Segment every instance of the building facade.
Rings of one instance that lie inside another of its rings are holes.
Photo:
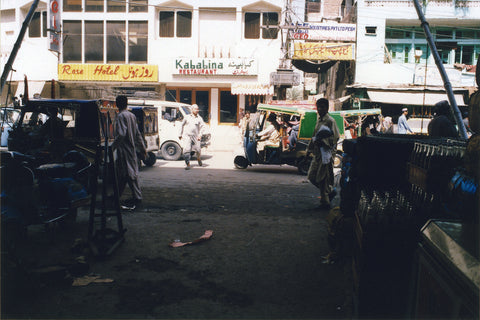
[[[241,0],[223,1],[201,0],[166,1],[158,0],[41,0],[31,22],[13,66],[14,71],[8,76],[9,90],[18,96],[23,90],[23,78],[27,75],[30,97],[37,93],[48,99],[53,92],[57,98],[89,98],[110,97],[123,93],[198,104],[201,114],[211,127],[235,127],[244,110],[255,110],[256,104],[272,98],[274,91],[270,83],[270,73],[277,70],[282,53],[281,48],[284,40],[280,26],[284,22],[284,0]],[[1,65],[5,65],[33,0],[1,0]],[[293,7],[299,11],[294,16],[302,21],[305,1],[295,0]],[[52,32],[57,27],[61,32]]]
[[[360,93],[360,98],[386,105],[396,105],[397,109],[403,105],[412,106],[415,113],[415,106],[425,105],[430,106],[439,100],[447,100],[443,83],[419,20],[413,1],[399,0],[380,1],[376,0],[358,0],[357,51],[355,75],[355,83],[352,87],[352,92]],[[480,50],[480,1],[476,0],[456,1],[434,0],[420,3],[434,39],[435,44],[455,93],[460,95],[456,100],[460,107],[467,103],[469,89],[475,88],[475,66]],[[388,99],[384,93],[376,94],[376,91],[386,91],[394,93]],[[372,93],[368,97],[364,95],[369,88]],[[412,93],[417,93],[417,99],[414,99]],[[422,96],[422,92],[429,93]]]

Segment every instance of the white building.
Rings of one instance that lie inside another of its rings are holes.
[[[413,2],[409,0],[358,0],[357,5],[357,45],[355,79],[354,88],[386,89],[390,91],[405,89],[414,90],[422,90],[426,87],[430,90],[441,94],[427,101],[426,105],[431,105],[440,99],[447,99],[443,87],[443,83],[430,50]],[[468,92],[467,88],[473,88],[475,84],[473,67],[476,63],[480,50],[480,0],[451,1],[433,0],[425,2],[424,13],[450,81],[454,90]],[[418,95],[418,101],[403,100],[407,95],[402,96],[390,94],[390,101],[384,96],[373,97],[375,92],[371,91],[370,99],[377,102],[401,105],[417,105],[422,96]],[[462,97],[458,97],[458,104],[463,104]]]
[[[201,114],[211,127],[224,128],[216,136],[231,136],[243,110],[253,110],[258,102],[271,98],[273,94],[273,88],[270,84],[270,73],[277,70],[281,56],[282,36],[278,26],[284,21],[284,0],[238,0],[224,1],[202,0],[165,1],[159,0],[87,0],[41,0],[26,34],[13,66],[14,71],[9,76],[10,90],[18,95],[23,92],[24,75],[28,76],[30,97],[39,92],[45,98],[51,97],[51,84],[54,83],[56,98],[97,98],[141,91],[147,96],[155,96],[172,101],[180,101],[199,105]],[[1,65],[5,65],[27,14],[32,4],[33,0],[1,0]],[[293,16],[302,21],[305,5],[305,0],[295,0],[291,5],[297,11]],[[56,39],[49,30],[54,27],[52,20],[60,21],[61,33]],[[59,42],[59,53],[50,50],[55,41]],[[7,88],[2,91],[2,99],[4,104]],[[57,3],[60,10],[55,10]]]

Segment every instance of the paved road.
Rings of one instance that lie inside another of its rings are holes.
[[[80,253],[74,253],[70,249],[75,239],[86,239],[88,210],[79,213],[76,223],[58,229],[52,245],[42,228],[34,227],[29,229],[29,238],[17,251],[28,276],[20,272],[14,273],[10,279],[17,279],[7,287],[10,294],[7,308],[2,308],[3,318],[74,318],[199,319],[326,319],[351,317],[351,283],[348,264],[327,264],[323,258],[329,251],[327,236],[326,212],[318,209],[318,191],[292,166],[258,166],[243,170],[233,170],[232,154],[225,152],[206,152],[203,156],[205,167],[185,171],[183,161],[169,162],[160,159],[154,166],[142,168],[140,175],[145,204],[140,211],[122,213],[122,221],[126,228],[125,241],[109,256],[104,259],[94,258],[87,249]],[[72,286],[70,282],[49,276],[33,276],[33,271],[42,267],[71,266],[80,254],[84,256],[91,272],[111,282]],[[172,248],[168,245],[177,238],[182,242],[194,241],[207,230],[213,230],[213,237],[205,242],[178,248]],[[112,216],[108,221],[108,227],[115,229],[116,221]]]

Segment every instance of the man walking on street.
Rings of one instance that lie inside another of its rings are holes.
[[[136,117],[134,114],[127,110],[127,103],[128,101],[126,96],[121,95],[116,98],[116,104],[119,110],[115,123],[115,139],[112,146],[117,155],[116,166],[118,179],[119,197],[121,197],[127,183],[132,191],[132,198],[126,201],[122,208],[132,210],[141,204],[142,196],[138,181],[138,164],[137,151],[142,155],[146,156],[146,149],[141,135],[138,128]]]
[[[408,132],[413,133],[407,122],[407,120],[406,115],[408,114],[408,110],[407,108],[403,108],[402,111],[402,115],[399,117],[398,122],[398,133],[401,134],[407,134]]]
[[[320,190],[320,207],[325,209],[330,208],[330,201],[329,196],[333,191],[334,178],[333,167],[333,163],[336,151],[336,146],[340,135],[338,127],[334,119],[328,114],[329,102],[326,98],[320,98],[316,103],[318,113],[314,136],[310,142],[306,154],[313,153],[313,158],[308,173],[308,180]]]
[[[205,124],[202,118],[199,114],[199,108],[197,104],[193,104],[191,109],[192,113],[186,116],[183,121],[180,128],[179,139],[185,138],[183,142],[183,149],[184,157],[186,165],[185,169],[188,170],[190,169],[190,161],[192,152],[196,152],[197,155],[198,165],[202,167],[201,152],[201,140],[202,134],[204,130]]]

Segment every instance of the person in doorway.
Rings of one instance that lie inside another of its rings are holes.
[[[183,152],[186,165],[185,169],[188,170],[191,168],[190,163],[192,152],[196,153],[198,163],[199,167],[203,165],[201,158],[201,140],[202,134],[205,129],[205,124],[202,118],[199,114],[199,108],[197,104],[193,104],[191,109],[192,113],[188,115],[184,118],[180,127],[179,139],[183,139]]]
[[[132,198],[128,199],[122,206],[123,209],[133,210],[141,204],[142,200],[142,195],[138,179],[138,163],[137,152],[146,157],[146,148],[137,124],[137,120],[134,114],[127,110],[127,103],[128,101],[126,96],[121,95],[116,98],[116,104],[119,110],[119,113],[115,121],[115,138],[112,147],[117,153],[116,167],[117,171],[119,194],[120,198],[127,184],[128,184],[132,193]]]
[[[434,109],[434,117],[428,125],[428,132],[429,136],[436,137],[458,137],[458,132],[455,126],[449,118],[448,116],[450,112],[450,106],[448,101],[444,100],[435,104]]]
[[[320,207],[324,209],[330,208],[330,197],[334,192],[333,186],[334,182],[333,163],[336,151],[336,146],[340,136],[338,127],[334,119],[328,114],[329,102],[326,98],[320,98],[316,103],[318,116],[314,132],[314,136],[310,142],[307,149],[307,154],[313,153],[313,158],[309,169],[307,179],[320,190]]]
[[[245,111],[244,115],[240,121],[239,123],[239,127],[242,141],[245,136],[246,130],[247,130],[247,126],[250,120],[250,111],[246,110],[248,111]]]
[[[398,119],[398,133],[401,134],[413,133],[407,122],[407,118],[408,110],[407,108],[403,108],[402,110],[402,114]]]

